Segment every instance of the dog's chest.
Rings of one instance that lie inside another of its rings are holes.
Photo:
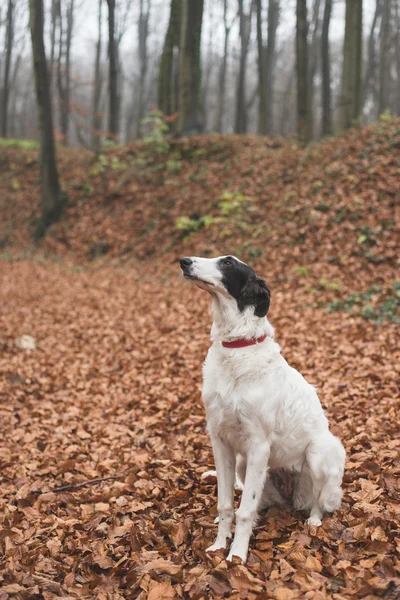
[[[246,444],[248,437],[255,434],[258,428],[262,428],[260,405],[257,401],[255,390],[255,378],[253,373],[235,361],[221,360],[210,352],[204,366],[203,400],[205,405],[209,430],[231,440],[237,448]]]

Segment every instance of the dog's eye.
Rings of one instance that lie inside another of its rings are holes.
[[[231,260],[227,259],[225,260],[224,261],[224,265],[229,266],[232,264]]]

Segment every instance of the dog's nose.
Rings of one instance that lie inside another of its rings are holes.
[[[179,260],[180,264],[180,265],[182,269],[189,266],[193,263],[192,259],[186,257]]]

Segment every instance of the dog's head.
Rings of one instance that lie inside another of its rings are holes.
[[[242,312],[246,307],[253,306],[255,316],[260,317],[265,317],[268,311],[270,303],[270,291],[262,278],[258,277],[252,268],[235,257],[231,256],[223,256],[215,258],[187,257],[180,259],[180,264],[184,278],[193,282],[199,287],[208,291],[213,294],[221,294],[234,299],[237,303],[238,309]]]

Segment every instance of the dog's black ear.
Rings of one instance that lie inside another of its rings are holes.
[[[240,311],[242,311],[248,306],[254,306],[254,314],[259,317],[265,317],[268,311],[270,304],[270,291],[263,279],[258,277],[255,277],[248,280],[242,291],[238,300],[238,306]]]

